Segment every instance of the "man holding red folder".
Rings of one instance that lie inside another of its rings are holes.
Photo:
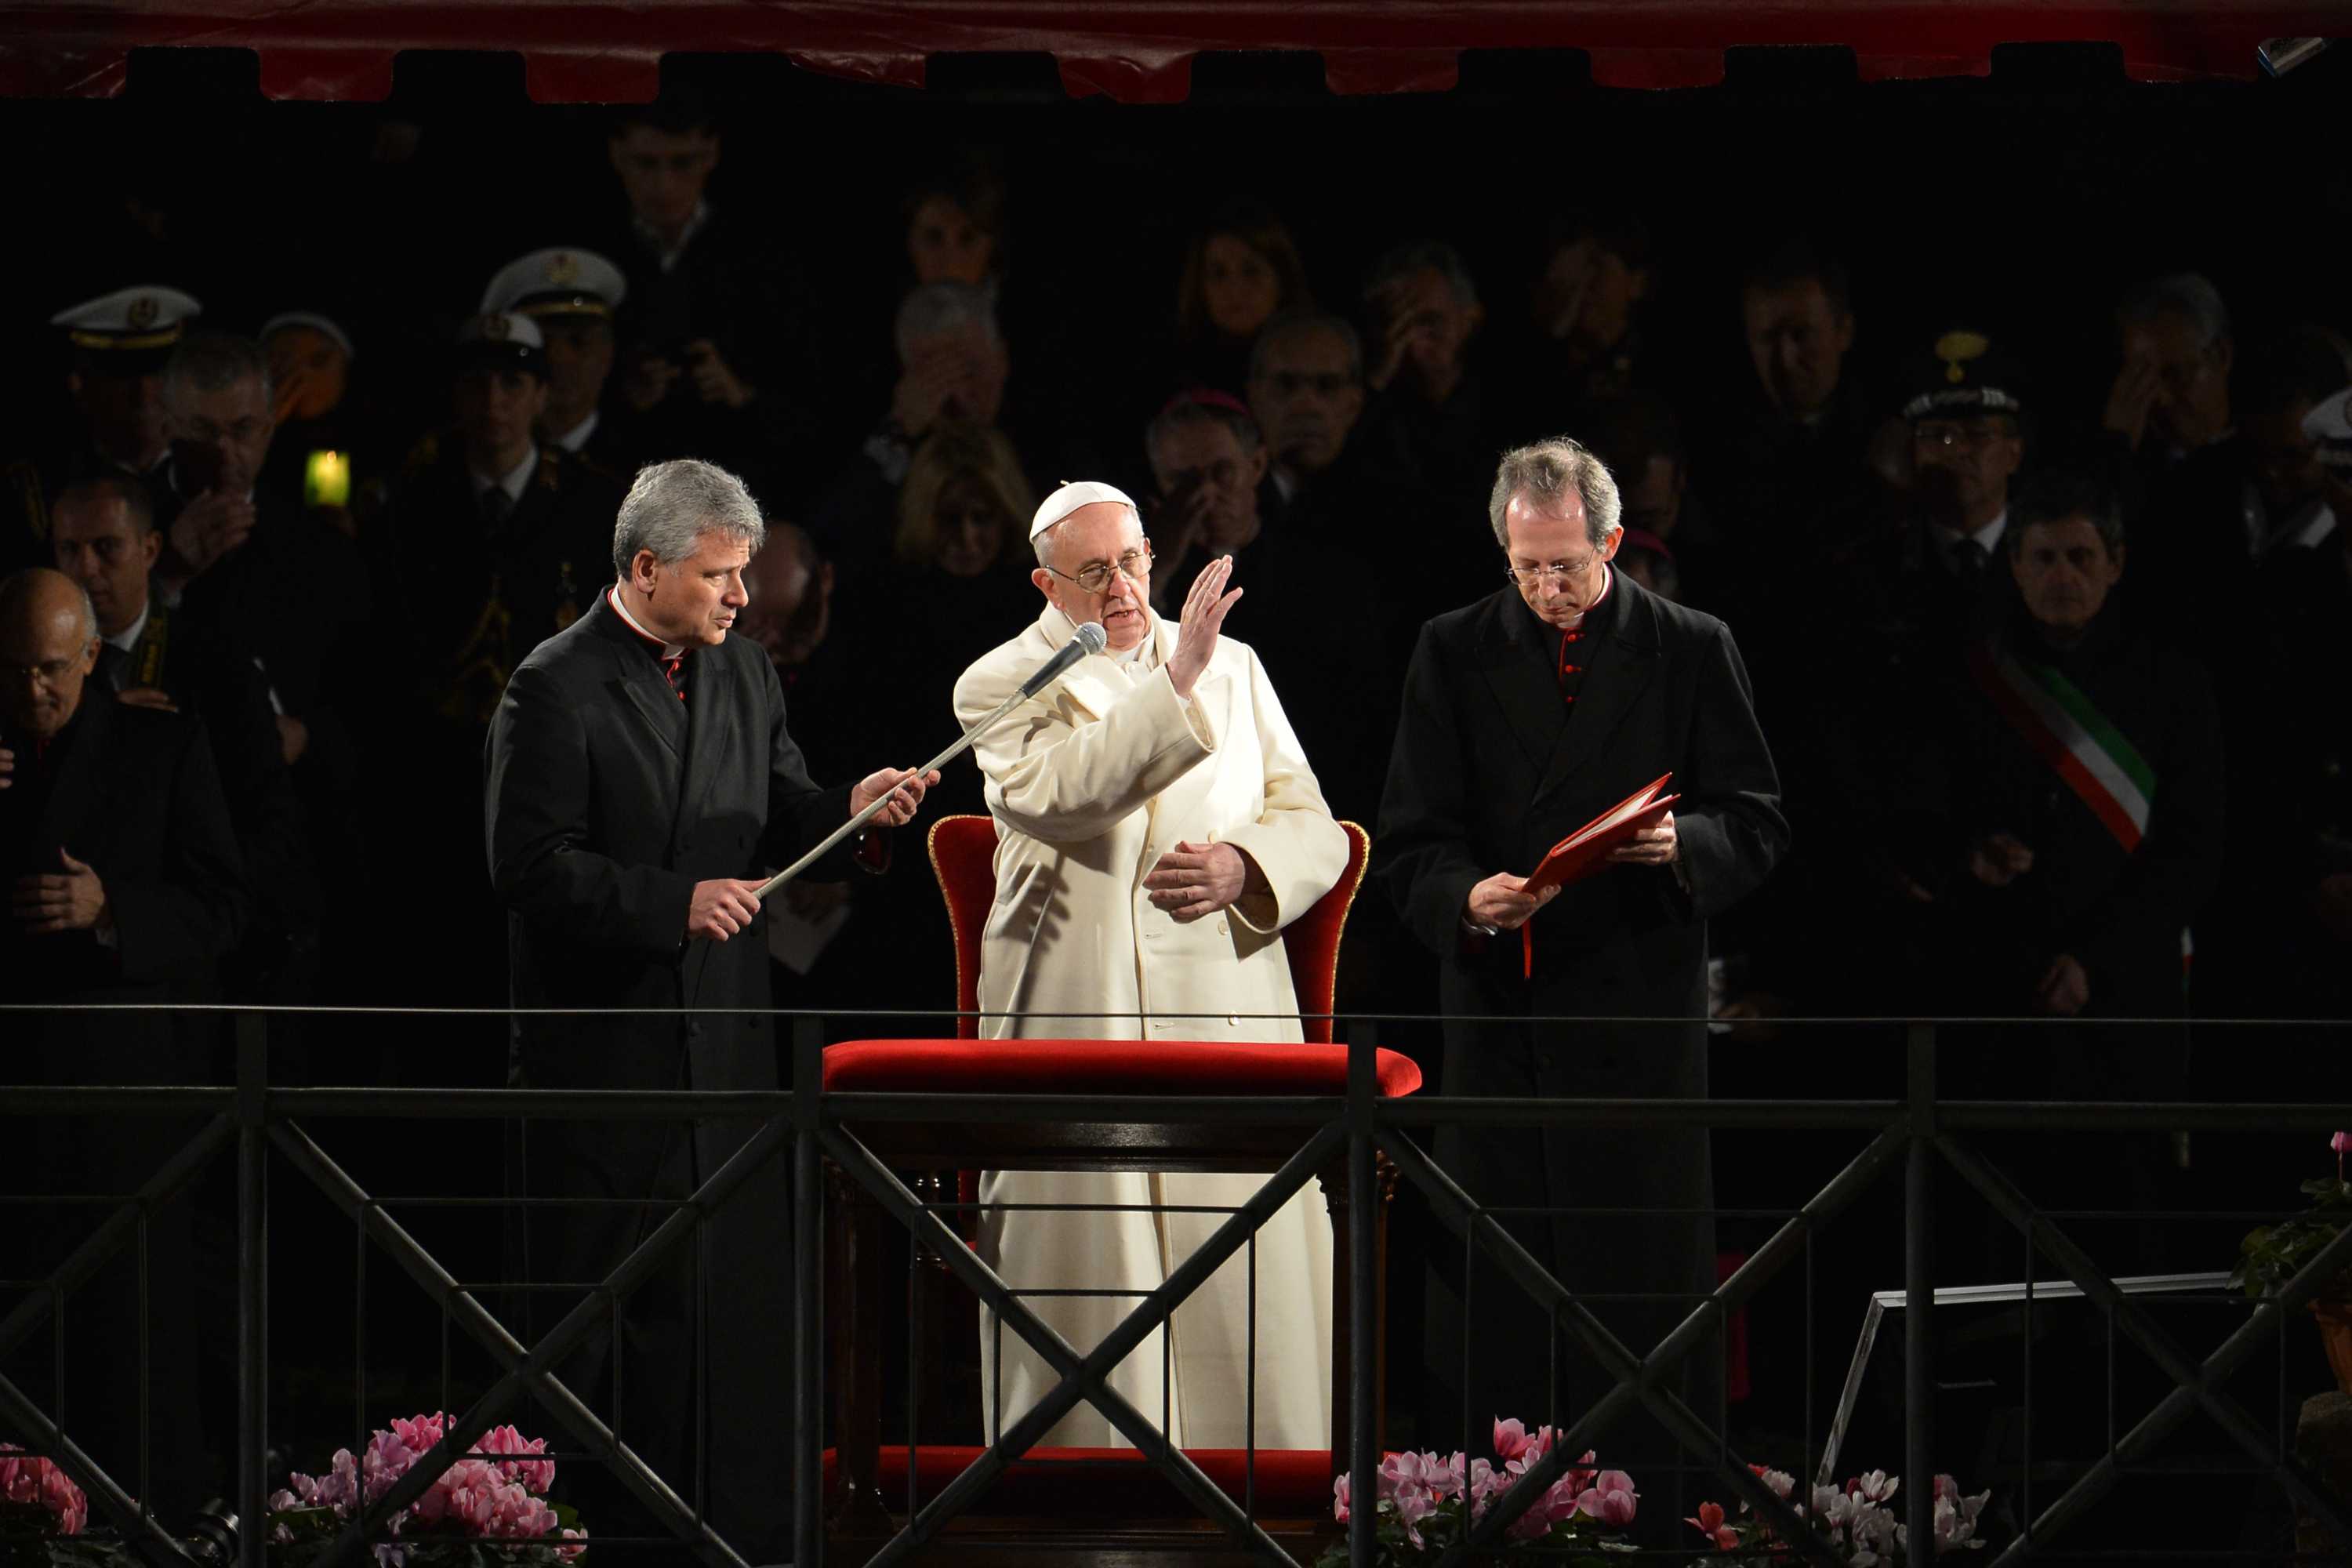
[[[1651,595],[1610,565],[1621,539],[1619,490],[1603,465],[1564,437],[1518,449],[1503,457],[1488,510],[1502,556],[1496,594],[1425,625],[1411,663],[1376,841],[1376,868],[1411,931],[1440,958],[1442,1007],[1450,1017],[1514,1020],[1446,1025],[1442,1092],[1501,1098],[1706,1096],[1706,921],[1759,886],[1788,845],[1776,771],[1753,711],[1748,674],[1722,623]],[[1636,1354],[1646,1353],[1714,1283],[1712,1225],[1692,1214],[1712,1202],[1705,1130],[1445,1129],[1437,1135],[1438,1162],[1478,1200],[1493,1205],[1679,1214],[1561,1214],[1505,1222]],[[1449,1426],[1467,1404],[1473,1444],[1497,1415],[1578,1416],[1611,1382],[1572,1339],[1559,1344],[1558,1391],[1545,1388],[1550,1323],[1522,1293],[1483,1268],[1471,1285],[1475,1325],[1465,1325],[1458,1266],[1435,1282],[1431,1315],[1432,1417]],[[1580,858],[1566,882],[1530,893],[1528,877],[1562,841],[1625,808],[1607,853]],[[1603,1447],[1612,1461],[1675,1457],[1647,1417],[1615,1424]],[[1712,1343],[1685,1364],[1681,1391],[1705,1416],[1719,1404],[1720,1352]]]

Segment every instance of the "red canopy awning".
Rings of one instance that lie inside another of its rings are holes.
[[[1067,90],[1133,102],[1174,102],[1187,95],[1192,58],[1204,50],[1304,50],[1320,54],[1333,91],[1443,90],[1454,83],[1463,49],[1573,48],[1588,52],[1593,79],[1603,86],[1659,88],[1711,84],[1720,79],[1727,47],[1822,44],[1851,47],[1864,79],[1985,73],[1993,47],[2006,43],[2104,41],[2119,45],[2126,71],[2143,80],[2254,76],[2264,40],[2347,32],[2346,4],[2234,4],[2228,0],[2108,0],[2108,4],[1733,0],[1095,0],[1084,5],[966,0],[644,0],[482,5],[458,0],[226,0],[175,5],[88,0],[80,4],[0,5],[0,92],[14,96],[107,96],[121,90],[131,48],[179,46],[256,50],[264,93],[282,99],[376,100],[390,92],[394,54],[404,49],[510,50],[523,55],[528,91],[538,101],[639,101],[653,96],[661,56],[669,52],[778,52],[815,71],[911,87],[923,84],[927,56],[969,51],[1043,51],[1055,56]]]

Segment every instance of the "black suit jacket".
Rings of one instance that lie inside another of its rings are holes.
[[[206,998],[219,961],[240,939],[250,908],[239,850],[204,729],[193,717],[119,704],[101,680],[88,682],[77,714],[37,763],[32,744],[17,737],[16,784],[0,794],[0,858],[5,879],[61,871],[60,847],[93,868],[103,883],[116,933],[114,947],[102,946],[89,931],[26,938],[13,919],[0,922],[0,970],[8,971],[10,994],[23,1000],[153,1002]]]
[[[1696,1017],[1705,1011],[1705,921],[1756,888],[1788,843],[1774,764],[1755,719],[1747,674],[1728,630],[1717,620],[1656,597],[1618,574],[1571,719],[1554,676],[1558,634],[1541,625],[1510,588],[1427,624],[1412,659],[1382,809],[1377,867],[1410,928],[1460,982],[1478,978],[1479,1003],[1506,1001],[1506,1011],[1564,1011],[1631,1016]],[[1672,771],[1682,799],[1675,808],[1683,879],[1665,868],[1619,867],[1567,888],[1534,919],[1534,984],[1525,982],[1517,941],[1465,944],[1461,920],[1470,888],[1496,871],[1530,872],[1551,845],[1660,774]]]
[[[681,704],[646,648],[600,593],[586,616],[532,652],[513,673],[493,723],[487,753],[486,830],[491,881],[509,912],[512,996],[517,1006],[765,1008],[771,1001],[763,921],[724,943],[683,941],[693,887],[700,879],[755,876],[762,866],[784,865],[848,816],[848,787],[822,788],[811,781],[786,727],[782,686],[761,649],[742,637],[690,653],[689,700]],[[776,1082],[772,1041],[764,1017],[519,1019],[519,1066],[528,1081],[584,1087],[771,1088]],[[851,864],[845,848],[811,874],[837,880]]]

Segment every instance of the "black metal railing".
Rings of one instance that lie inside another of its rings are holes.
[[[2095,1103],[1951,1099],[1937,1094],[1937,1023],[1906,1024],[1901,1097],[1834,1100],[1485,1100],[1378,1094],[1374,1057],[1381,1034],[1437,1020],[1340,1019],[1349,1052],[1345,1092],[1328,1097],[1121,1097],[824,1091],[821,1068],[826,1020],[791,1014],[793,1083],[776,1093],[301,1087],[271,1082],[267,1009],[234,1012],[235,1080],[222,1087],[19,1087],[0,1089],[0,1123],[56,1115],[196,1121],[196,1129],[137,1190],[105,1206],[68,1256],[38,1279],[13,1283],[0,1325],[0,1366],[49,1327],[64,1390],[64,1325],[75,1291],[126,1250],[142,1261],[139,1366],[147,1369],[145,1244],[152,1217],[232,1150],[235,1170],[237,1562],[265,1561],[271,1358],[271,1157],[340,1212],[371,1247],[422,1288],[493,1368],[436,1447],[346,1525],[321,1561],[359,1563],[393,1517],[529,1400],[557,1422],[573,1452],[604,1465],[674,1540],[713,1564],[745,1561],[705,1516],[700,1489],[656,1473],[554,1371],[768,1163],[788,1159],[793,1177],[793,1510],[796,1563],[824,1560],[824,1166],[833,1164],[1059,1375],[1060,1383],[919,1508],[872,1562],[903,1562],[934,1542],[1066,1413],[1092,1405],[1197,1511],[1263,1562],[1291,1563],[1285,1548],[1108,1384],[1108,1374],[1322,1168],[1344,1161],[1350,1284],[1349,1428],[1333,1436],[1359,1478],[1379,1467],[1377,1165],[1384,1160],[1465,1251],[1486,1255],[1616,1381],[1486,1515],[1449,1564],[1488,1546],[1571,1465],[1589,1434],[1639,1408],[1809,1561],[1838,1562],[1830,1543],[1736,1458],[1728,1436],[1672,1391],[1673,1374],[1860,1196],[1902,1172],[1906,1517],[1914,1542],[1934,1539],[1936,1290],[1934,1183],[1948,1170],[2156,1365],[2171,1387],[2054,1500],[2026,1516],[1995,1568],[2050,1552],[2191,1415],[2201,1415],[2339,1542],[2352,1542],[2352,1506],[2301,1462],[2226,1386],[2335,1276],[2352,1267],[2352,1232],[2339,1237],[2201,1355],[2179,1342],[1979,1146],[1983,1136],[2127,1131],[2320,1134],[2352,1123],[2352,1102]],[[946,1118],[970,1124],[1213,1121],[1296,1129],[1297,1151],[1100,1343],[1083,1350],[1062,1340],[942,1217],[958,1204],[925,1199],[867,1147],[857,1128]],[[1444,1126],[1762,1129],[1867,1134],[1864,1147],[1653,1347],[1627,1345],[1411,1135]],[[337,1121],[515,1119],[621,1122],[705,1118],[757,1122],[757,1131],[558,1321],[528,1343],[352,1173],[308,1130]],[[61,1415],[0,1375],[0,1426],[56,1460],[87,1492],[96,1511],[151,1562],[199,1561],[148,1504],[154,1415],[142,1402],[137,1495],[76,1444]],[[1372,1560],[1369,1488],[1348,1525],[1351,1556]],[[2340,1025],[2324,1029],[2315,1049],[2341,1051],[2352,1034]],[[1972,1020],[1979,1028],[2064,1030],[2050,1024]],[[355,1371],[355,1402],[365,1415],[365,1351]],[[8,1027],[36,1026],[33,1010],[9,1009]]]

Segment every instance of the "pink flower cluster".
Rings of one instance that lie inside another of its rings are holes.
[[[1811,1517],[1851,1568],[1875,1568],[1905,1559],[1908,1548],[1907,1527],[1896,1521],[1892,1503],[1902,1483],[1880,1470],[1848,1479],[1843,1489],[1823,1485],[1811,1489],[1810,1502],[1790,1503],[1799,1518]],[[1736,1523],[1718,1503],[1706,1502],[1686,1521],[1721,1552],[1754,1554],[1744,1560],[1759,1563],[1784,1562],[1789,1550],[1762,1521],[1750,1518],[1748,1504],[1742,1503]],[[1990,1498],[1990,1490],[1964,1498],[1952,1476],[1938,1474],[1934,1479],[1935,1552],[1982,1546],[1975,1532],[1978,1517]],[[1790,1500],[1796,1486],[1792,1475],[1753,1465],[1749,1467],[1778,1499]]]
[[[1428,1547],[1422,1527],[1434,1517],[1466,1518],[1472,1525],[1484,1517],[1489,1507],[1550,1452],[1557,1434],[1548,1426],[1530,1435],[1519,1420],[1496,1420],[1492,1437],[1499,1466],[1483,1458],[1469,1460],[1459,1451],[1446,1458],[1433,1453],[1404,1452],[1385,1456],[1377,1474],[1377,1505],[1403,1528],[1408,1541],[1416,1550]],[[1550,1534],[1556,1525],[1583,1523],[1613,1528],[1632,1523],[1639,1499],[1631,1478],[1623,1471],[1590,1469],[1596,1455],[1589,1451],[1506,1530],[1508,1540],[1535,1541]],[[1351,1503],[1350,1478],[1345,1474],[1334,1480],[1335,1520],[1348,1521]]]
[[[441,1475],[411,1506],[393,1515],[388,1526],[394,1536],[428,1531],[480,1538],[585,1542],[585,1530],[565,1528],[543,1498],[554,1480],[555,1462],[543,1458],[546,1439],[526,1439],[510,1425],[484,1433],[473,1447],[476,1454],[505,1458],[462,1458]],[[449,1418],[443,1412],[392,1421],[390,1430],[376,1430],[361,1457],[339,1449],[326,1476],[289,1475],[289,1486],[268,1500],[271,1510],[324,1507],[344,1521],[382,1498],[415,1463],[445,1437]],[[406,1561],[407,1550],[396,1542],[376,1547],[379,1563],[394,1568]],[[584,1544],[555,1548],[561,1561],[572,1562],[584,1551]],[[293,1539],[281,1524],[277,1539]]]
[[[2352,1152],[2352,1131],[2338,1131],[2331,1137],[2330,1147],[2338,1156],[2338,1181],[2345,1180],[2345,1157],[2347,1152]]]
[[[79,1535],[88,1522],[89,1507],[85,1492],[47,1458],[26,1456],[17,1445],[0,1443],[0,1502],[46,1509],[53,1517],[55,1535]]]

